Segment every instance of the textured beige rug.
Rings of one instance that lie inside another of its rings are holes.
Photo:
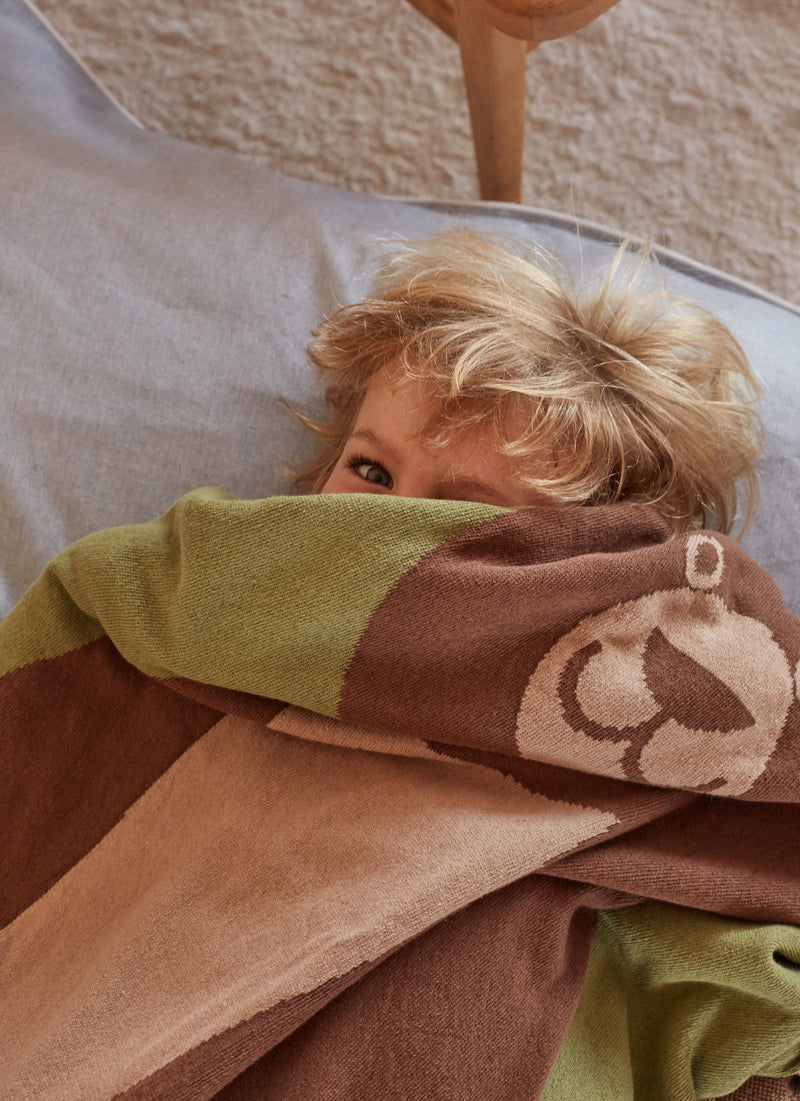
[[[800,294],[800,0],[621,0],[618,6],[570,38],[544,44],[529,55],[524,201],[654,236],[658,241],[798,302]],[[41,0],[39,7],[79,57],[115,97],[147,126],[193,141],[233,149],[288,174],[343,187],[403,196],[471,199],[478,191],[457,46],[403,0]]]

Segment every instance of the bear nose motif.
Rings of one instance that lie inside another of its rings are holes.
[[[751,727],[755,724],[755,718],[734,691],[690,656],[671,644],[658,627],[651,632],[646,645],[643,664],[646,684],[653,697],[662,707],[662,721],[671,718],[687,728],[702,732],[717,732],[726,733]]]
[[[614,656],[608,657],[602,642],[596,640],[577,651],[565,665],[557,688],[565,717],[573,729],[595,739],[627,742],[622,766],[630,779],[644,780],[638,764],[641,752],[655,732],[670,718],[699,737],[711,733],[727,733],[752,727],[755,722],[753,715],[730,688],[690,656],[671,644],[660,629],[656,626],[650,633],[643,647],[614,648]],[[611,678],[602,675],[612,669],[616,686],[626,685],[627,691],[617,695],[615,722],[605,722],[603,713],[608,711],[608,701],[593,688],[604,679],[607,688]],[[593,671],[592,663],[601,667]]]

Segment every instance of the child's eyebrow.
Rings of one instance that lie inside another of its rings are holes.
[[[353,432],[349,438],[350,441],[362,440],[370,443],[380,451],[385,452],[392,460],[397,460],[398,456],[398,450],[388,441],[383,439],[377,434],[369,428],[364,428]]]

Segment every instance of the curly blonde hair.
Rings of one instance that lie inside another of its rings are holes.
[[[308,357],[325,383],[329,421],[300,418],[322,441],[321,452],[295,479],[316,492],[325,484],[352,431],[370,381],[381,373],[424,381],[433,401],[425,439],[445,447],[458,432],[492,431],[500,453],[513,463],[520,486],[537,490],[562,505],[591,505],[625,500],[655,504],[677,532],[700,526],[730,531],[738,510],[747,523],[758,496],[753,462],[761,449],[760,421],[752,405],[760,392],[744,353],[726,327],[705,309],[653,286],[649,250],[624,244],[596,290],[580,295],[554,259],[536,247],[514,251],[470,230],[453,230],[401,247],[380,269],[373,293],[365,301],[339,309],[315,330]],[[554,462],[534,477],[525,473],[525,459],[546,446]]]

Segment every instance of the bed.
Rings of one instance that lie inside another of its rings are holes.
[[[115,664],[115,636],[86,587],[92,561],[116,561],[109,586],[179,547],[193,563],[189,530],[242,530],[281,563],[279,587],[301,601],[295,546],[313,544],[318,561],[332,546],[315,542],[329,520],[298,503],[285,466],[306,456],[309,442],[283,401],[315,414],[321,406],[303,351],[311,328],[338,304],[359,298],[386,243],[460,225],[535,241],[581,273],[614,254],[621,235],[556,213],[508,205],[399,202],[290,180],[232,155],[144,131],[106,98],[31,8],[19,0],[0,0],[0,253],[3,368],[0,378],[0,612],[17,625],[14,609],[53,558],[94,531],[142,523],[146,541],[97,544],[45,576],[67,618],[26,636],[26,656],[3,667],[3,946],[0,1096],[11,1098],[545,1098],[669,1099],[734,1095],[742,1101],[778,1101],[795,1095],[800,1067],[800,969],[795,629],[800,607],[800,311],[755,287],[668,251],[658,252],[668,285],[714,310],[744,346],[764,387],[760,510],[741,543],[779,590],[741,568],[731,615],[748,616],[752,593],[767,593],[769,635],[789,657],[785,733],[773,764],[729,798],[631,783],[630,819],[616,833],[618,780],[596,773],[576,789],[596,816],[584,832],[563,813],[563,763],[510,786],[476,744],[447,772],[429,734],[413,752],[357,702],[345,720],[304,681],[295,696],[237,681],[232,689],[177,666],[132,673]],[[288,788],[276,789],[268,820],[259,784],[270,776],[253,723],[268,726],[284,767],[315,806],[339,790],[333,847],[317,851],[324,900],[294,914],[275,962],[267,950],[279,927],[253,918],[253,883],[275,887],[277,871],[252,873],[266,837],[303,868],[303,834],[282,833],[292,815]],[[379,847],[369,891],[348,865],[337,878],[337,853],[375,825],[371,815],[399,782],[408,793],[394,850]],[[425,563],[491,516],[443,517],[437,512],[418,521]],[[530,801],[543,800],[569,842],[528,865]],[[234,555],[217,608],[252,600]],[[101,677],[86,655],[101,653],[131,694],[98,696]],[[389,557],[373,607],[384,608],[410,563]],[[348,938],[322,922],[350,877]],[[685,551],[690,589],[704,594],[699,546]],[[374,518],[358,514],[333,536],[367,539]],[[349,668],[330,692],[360,701]],[[443,818],[430,817],[432,790],[448,792]],[[261,698],[274,696],[300,709],[287,716]],[[64,700],[81,692],[83,710],[70,719]],[[234,923],[246,895],[250,925]],[[400,534],[418,518],[397,513]],[[215,772],[233,745],[240,756]],[[75,654],[77,673],[60,660]]]

